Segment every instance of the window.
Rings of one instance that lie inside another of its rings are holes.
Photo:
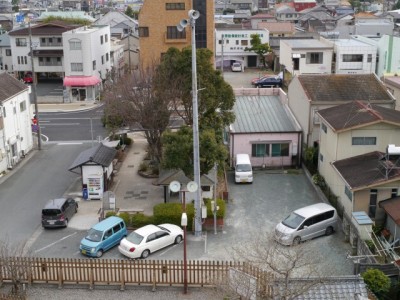
[[[236,45],[239,45],[239,40],[237,40],[235,41]]]
[[[93,66],[93,70],[96,70],[96,60],[93,60],[92,64]]]
[[[368,54],[367,58],[367,62],[370,62],[368,63],[372,62],[372,54]]]
[[[27,64],[27,56],[24,56],[24,64]]]
[[[352,145],[376,145],[376,137],[352,137]]]
[[[321,52],[311,52],[306,54],[306,63],[309,64],[322,64],[323,60],[323,53]]]
[[[11,49],[6,49],[6,56],[11,56]]]
[[[376,214],[377,195],[377,189],[371,189],[370,192],[370,197],[369,210],[369,214],[368,212],[369,217],[374,219]]]
[[[139,37],[149,37],[149,28],[147,27],[139,27],[138,29],[139,33]]]
[[[79,40],[71,40],[69,41],[70,49],[71,50],[81,50],[81,41]]]
[[[102,64],[104,64],[104,55],[102,55],[101,58]]]
[[[23,47],[27,46],[27,42],[26,38],[16,38],[16,46],[19,47]]]
[[[361,54],[344,54],[343,57],[342,61],[345,62],[362,62],[363,60],[363,55]]]
[[[272,144],[272,157],[278,157],[289,156],[289,144],[287,143],[283,144]]]
[[[106,61],[109,61],[109,53],[106,53]]]
[[[108,40],[108,34],[105,34],[105,41],[107,44]]]
[[[102,36],[100,36],[100,43],[103,44],[104,42],[104,37]]]
[[[352,193],[347,185],[346,187],[345,185],[345,189],[344,191],[346,195],[349,199],[351,202],[352,200]]]
[[[269,156],[269,151],[270,145],[268,144],[252,144],[252,157],[260,157]]]
[[[391,198],[397,197],[398,195],[398,189],[396,188],[394,189],[392,189],[391,194]]]
[[[21,102],[20,103],[20,112],[22,112],[26,110],[26,103],[27,102],[23,101]]]
[[[248,44],[248,40],[241,40],[241,45],[243,46],[247,46]]]
[[[6,116],[6,109],[7,108],[3,107],[3,118],[7,117]]]
[[[178,31],[177,27],[175,26],[168,26],[167,29],[167,39],[186,39],[186,32],[184,29],[182,32]]]
[[[113,227],[113,232],[115,233],[119,231],[120,231],[121,227],[120,228],[120,224],[118,224]]]
[[[324,158],[322,153],[320,153],[320,161],[323,162],[323,158]]]
[[[166,10],[185,10],[185,3],[166,3]]]
[[[325,124],[321,124],[321,128],[324,133],[327,133],[327,126]]]
[[[81,63],[71,63],[71,71],[83,71],[83,64]]]

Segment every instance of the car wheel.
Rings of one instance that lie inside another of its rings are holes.
[[[178,244],[182,242],[182,236],[180,235],[176,237],[175,240],[175,244]]]
[[[68,220],[67,218],[64,222],[64,226],[67,227],[68,225]]]
[[[294,238],[293,241],[293,245],[298,245],[300,243],[301,239],[302,238],[298,236]]]
[[[103,250],[101,249],[96,252],[96,257],[98,258],[102,257],[103,253]]]
[[[333,228],[331,227],[327,227],[326,230],[325,235],[328,236],[332,234],[333,232]]]
[[[141,257],[144,259],[148,257],[150,255],[150,251],[148,250],[144,250],[142,253]]]

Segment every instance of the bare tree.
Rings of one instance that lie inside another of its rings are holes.
[[[146,69],[140,69],[135,72],[126,75],[105,94],[105,110],[106,118],[111,121],[106,123],[113,129],[123,126],[127,126],[137,128],[144,131],[149,147],[149,153],[152,159],[156,162],[160,162],[162,153],[161,142],[161,138],[162,134],[168,127],[172,109],[171,91],[161,91],[154,88],[153,82],[158,79],[157,71],[155,67]]]
[[[9,241],[7,237],[4,241],[0,241],[0,265],[2,268],[2,280],[6,279],[10,280],[12,285],[10,293],[14,295],[25,295],[24,283],[30,278],[32,270],[32,263],[29,256],[24,251],[24,247],[21,245],[12,245]]]

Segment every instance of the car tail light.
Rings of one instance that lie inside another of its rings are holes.
[[[133,248],[132,246],[129,250],[129,252],[134,252],[135,250],[134,246]]]
[[[65,220],[65,216],[63,215],[60,216],[60,221],[64,221]]]

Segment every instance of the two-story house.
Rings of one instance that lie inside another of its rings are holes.
[[[110,54],[111,48],[110,27],[107,25],[93,25],[89,27],[83,26],[70,31],[64,32],[62,36],[64,53],[64,66],[65,70],[64,85],[66,88],[67,99],[72,102],[77,101],[94,101],[99,95],[103,83],[111,79],[111,58]]]
[[[9,35],[5,33],[0,35],[0,73],[4,72],[13,73],[12,56],[11,47],[10,42]]]
[[[348,103],[321,110],[317,114],[321,120],[320,135],[320,144],[318,170],[325,180],[330,189],[338,198],[339,203],[343,206],[345,214],[349,220],[352,212],[359,211],[365,211],[370,217],[379,223],[383,221],[385,213],[383,209],[379,207],[379,203],[384,200],[396,197],[400,190],[400,174],[399,153],[394,156],[387,155],[388,145],[398,145],[400,133],[400,112],[393,109],[387,108],[364,101],[353,101]]]
[[[9,169],[13,168],[33,147],[33,141],[31,123],[33,118],[29,96],[29,87],[23,83],[6,73],[1,73],[0,76],[0,173],[6,172]]]
[[[303,143],[310,147],[318,146],[320,137],[320,120],[317,113],[320,110],[343,104],[357,100],[365,101],[391,109],[395,109],[395,99],[387,90],[383,83],[379,80],[375,74],[361,74],[347,75],[330,74],[328,75],[299,75],[293,78],[288,88],[288,105],[299,122],[303,131]]]
[[[221,66],[221,61],[224,61],[224,67],[228,67],[235,61],[241,62],[246,67],[256,67],[260,63],[258,55],[250,51],[245,51],[246,48],[251,48],[251,35],[256,34],[260,37],[261,43],[269,43],[269,32],[265,29],[233,29],[217,28],[215,31],[216,41],[216,56],[215,60],[217,68]]]

